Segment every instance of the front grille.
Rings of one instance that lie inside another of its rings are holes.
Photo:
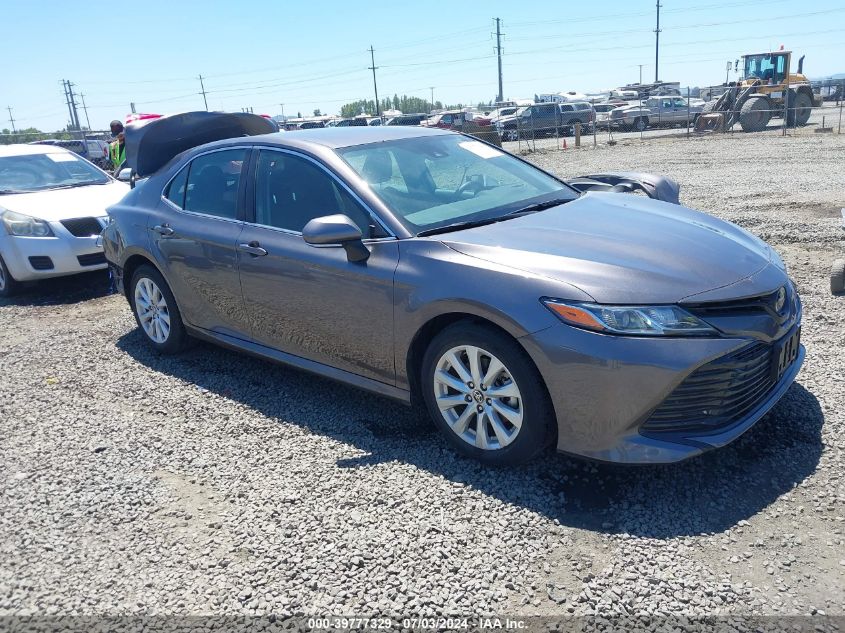
[[[688,431],[701,432],[712,431],[733,424],[741,419],[759,404],[776,384],[771,372],[771,361],[772,347],[762,343],[753,343],[701,367],[688,376],[652,414],[642,427],[643,431]]]
[[[33,269],[38,270],[50,270],[54,268],[54,265],[50,257],[46,256],[30,256],[28,259]]]
[[[91,217],[84,217],[65,220],[61,220],[61,224],[75,237],[87,237],[96,236],[101,233],[103,228],[97,218]]]
[[[104,253],[98,252],[94,253],[77,256],[78,261],[81,266],[92,266],[100,264],[106,264],[106,259]]]

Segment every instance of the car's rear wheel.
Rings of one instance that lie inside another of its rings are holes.
[[[190,340],[184,326],[174,297],[162,275],[154,268],[144,264],[133,273],[130,289],[130,303],[137,323],[150,345],[161,353],[172,354],[183,350]]]
[[[15,294],[20,289],[20,284],[15,280],[6,266],[5,262],[0,255],[0,297],[9,297]]]
[[[505,129],[504,132],[504,140],[509,141],[515,141],[519,140],[519,134],[518,130],[514,129]]]
[[[422,390],[428,411],[448,440],[461,453],[492,465],[513,465],[531,459],[547,445],[550,435],[548,431],[551,418],[551,407],[541,376],[522,348],[510,337],[491,328],[461,323],[444,330],[431,343],[422,362]]]

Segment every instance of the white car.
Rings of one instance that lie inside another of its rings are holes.
[[[12,295],[22,282],[67,275],[106,268],[107,264],[97,238],[107,221],[106,208],[120,200],[129,190],[128,185],[117,181],[91,163],[65,149],[54,145],[0,145],[0,296]]]

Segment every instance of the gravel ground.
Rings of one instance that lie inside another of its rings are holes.
[[[101,274],[45,283],[13,301],[0,301],[0,615],[25,614],[478,614],[840,614],[845,603],[845,397],[842,393],[845,299],[828,294],[829,263],[845,250],[837,212],[845,203],[845,136],[739,136],[690,140],[623,141],[612,147],[531,154],[531,161],[567,177],[598,170],[632,169],[665,173],[682,183],[682,202],[736,222],[775,244],[790,267],[804,300],[807,360],[797,382],[773,412],[733,445],[682,464],[662,467],[613,467],[550,454],[516,470],[493,470],[455,456],[419,412],[309,375],[202,344],[180,357],[160,357],[147,350],[122,297],[107,295]]]

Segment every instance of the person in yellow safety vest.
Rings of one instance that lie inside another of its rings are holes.
[[[113,120],[110,125],[111,133],[112,137],[116,139],[109,146],[109,156],[116,175],[118,169],[125,160],[125,149],[124,126],[119,120]]]

